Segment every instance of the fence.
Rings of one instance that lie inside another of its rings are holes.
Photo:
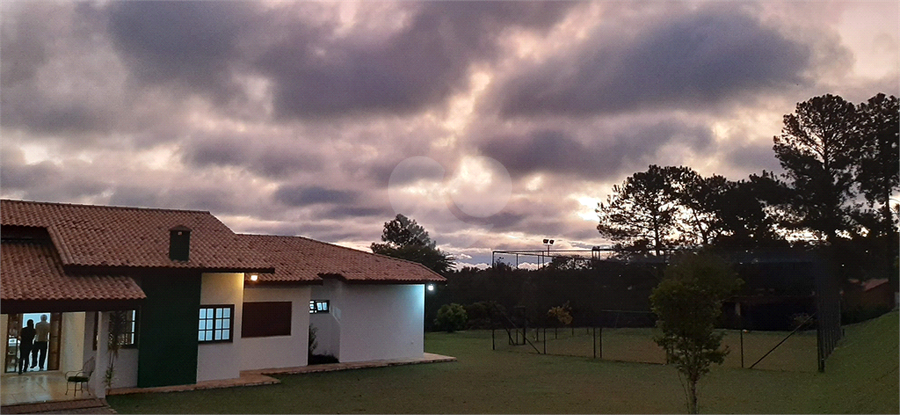
[[[492,349],[500,351],[578,357],[615,361],[656,364],[666,364],[665,351],[656,344],[654,339],[660,332],[654,328],[555,327],[529,328],[525,333],[528,341],[521,341],[522,330],[519,331],[519,344],[510,341],[504,328],[492,330]],[[816,359],[817,334],[815,330],[799,331],[787,338],[788,332],[724,330],[723,344],[730,352],[726,357],[723,367],[738,368],[748,368],[755,363],[755,369],[802,372],[815,372],[812,362]]]
[[[649,312],[618,310],[602,310],[593,321],[597,324],[584,327],[564,327],[560,326],[528,327],[525,321],[507,318],[495,320],[495,328],[491,332],[492,349],[511,352],[580,357],[616,361],[657,364],[666,364],[666,352],[653,340],[661,333],[655,327],[656,316]],[[724,334],[722,345],[730,351],[724,362],[724,367],[793,371],[814,371],[812,363],[817,359],[818,330],[804,330],[798,329],[792,332],[772,331],[721,330]],[[520,321],[519,327],[515,327],[515,321]]]

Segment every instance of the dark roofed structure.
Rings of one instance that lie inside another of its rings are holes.
[[[132,278],[122,275],[70,275],[65,272],[58,256],[51,246],[39,242],[21,241],[3,242],[0,252],[0,274],[2,278],[0,293],[4,313],[15,313],[27,302],[32,306],[47,311],[83,311],[99,309],[133,308],[138,300],[143,300],[146,296]]]
[[[239,240],[236,234],[209,212],[201,211],[175,210],[100,206],[2,200],[0,206],[0,225],[46,228],[63,264],[67,267],[166,268],[178,268],[241,272],[260,271],[272,272],[272,268],[259,253],[249,248]],[[177,227],[191,229],[190,259],[186,261],[172,260],[169,255],[170,230]]]
[[[30,308],[78,310],[130,306],[144,297],[144,293],[132,277],[155,275],[155,270],[195,272],[235,272],[257,275],[261,284],[322,284],[324,277],[333,277],[352,284],[417,284],[446,282],[444,278],[420,264],[299,237],[236,234],[209,212],[201,211],[99,206],[7,200],[0,200],[0,224],[3,230],[2,300],[4,313],[23,309],[20,305],[30,302]],[[183,241],[173,241],[173,233],[185,233]],[[186,251],[173,256],[173,245]],[[51,308],[46,302],[56,302]]]
[[[263,253],[275,268],[274,274],[259,274],[259,282],[267,283],[302,283],[321,284],[322,277],[335,277],[351,284],[410,284],[441,283],[447,280],[421,264],[317,241],[302,237],[259,235],[239,235],[251,248]]]

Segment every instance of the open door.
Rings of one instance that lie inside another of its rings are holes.
[[[28,318],[39,321],[40,315],[49,315],[50,334],[46,359],[46,366],[47,370],[59,370],[61,341],[62,313],[48,313],[15,314],[8,315],[7,338],[7,345],[4,369],[4,373],[16,373],[18,369],[17,366],[19,359],[19,343],[18,334],[24,325],[24,321]]]
[[[8,314],[7,337],[7,344],[5,360],[4,373],[16,373],[17,371],[19,345],[18,334],[22,323],[21,320],[21,314]]]

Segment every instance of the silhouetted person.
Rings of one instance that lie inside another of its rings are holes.
[[[36,337],[32,351],[31,362],[31,368],[37,367],[39,370],[43,370],[46,359],[46,357],[50,332],[50,325],[47,321],[47,315],[41,315],[41,322],[37,323],[35,326]]]
[[[27,326],[20,331],[19,360],[19,368],[18,373],[21,374],[28,369],[29,358],[33,345],[33,341],[36,333],[33,320],[29,319],[27,322]]]

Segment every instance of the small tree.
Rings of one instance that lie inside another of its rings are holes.
[[[551,307],[548,311],[548,317],[555,320],[559,322],[559,324],[565,326],[569,325],[573,322],[573,318],[571,314],[572,309],[569,302],[567,302],[561,306]]]
[[[714,327],[721,313],[722,302],[742,283],[726,263],[717,257],[707,254],[688,254],[676,259],[665,271],[665,277],[653,291],[650,298],[652,310],[658,317],[657,325],[663,334],[654,340],[666,350],[668,362],[675,365],[679,372],[685,375],[687,382],[687,405],[690,413],[699,413],[698,396],[698,381],[708,372],[712,363],[721,364],[728,352],[728,348],[720,349],[723,334],[715,332]]]
[[[464,329],[468,320],[468,317],[465,309],[462,305],[455,303],[443,305],[438,311],[435,321],[437,328],[451,332]]]

